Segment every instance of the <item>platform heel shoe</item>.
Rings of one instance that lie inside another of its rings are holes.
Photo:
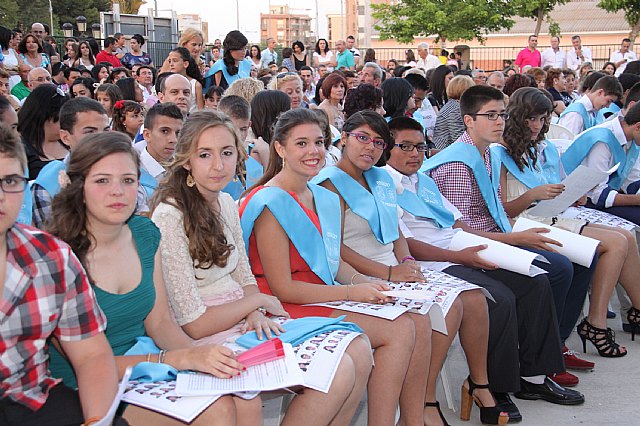
[[[588,340],[594,345],[600,356],[609,358],[622,357],[628,354],[615,340],[615,333],[611,328],[604,329],[595,327],[584,318],[582,322],[577,327],[577,332],[583,344],[583,352],[586,353],[586,341]],[[640,311],[636,310],[639,316],[640,315]]]
[[[631,328],[632,341],[635,341],[635,334],[640,332],[640,310],[635,308],[636,307],[631,307],[627,312],[627,319]]]
[[[480,408],[480,419],[483,424],[496,425],[507,425],[509,418],[508,413],[500,411],[496,406],[490,407],[484,407],[481,401],[474,394],[475,389],[488,389],[490,385],[486,384],[480,385],[474,383],[468,375],[466,383],[462,385],[461,400],[461,409],[460,416],[461,420],[466,421],[470,420],[472,405],[474,402]]]

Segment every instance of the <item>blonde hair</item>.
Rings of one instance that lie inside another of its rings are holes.
[[[199,37],[202,41],[202,45],[204,49],[205,41],[203,32],[194,28],[186,28],[182,33],[180,38],[178,42],[178,47],[186,47],[186,44],[195,37]],[[198,68],[202,71],[204,65],[199,57],[193,58],[198,66]]]
[[[470,77],[466,75],[458,75],[451,79],[446,89],[447,97],[450,99],[454,99],[459,100],[464,92],[469,88],[475,85],[474,80]]]
[[[239,96],[245,99],[250,103],[257,93],[261,92],[265,89],[264,84],[262,81],[252,78],[242,78],[234,81],[225,91],[222,98],[234,95]]]
[[[283,76],[279,78],[278,77],[279,74],[273,77],[269,83],[267,88],[271,90],[279,90],[279,85],[281,85],[291,81],[297,81],[302,89],[303,84],[301,78],[296,74],[288,74],[288,73]]]

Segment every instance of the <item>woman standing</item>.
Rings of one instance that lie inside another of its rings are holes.
[[[329,119],[329,123],[341,132],[341,130],[344,123],[344,115],[342,109],[342,103],[346,93],[346,88],[347,84],[345,79],[338,73],[332,73],[325,78],[320,88],[321,91],[325,98],[318,106],[319,109],[323,109],[327,114]]]
[[[245,61],[245,51],[248,40],[240,31],[235,30],[228,33],[223,42],[224,51],[223,57],[216,62],[207,73],[205,77],[206,82],[205,89],[213,85],[219,86],[225,89],[233,82],[241,78],[246,78],[250,76],[252,61]]]
[[[315,47],[315,51],[313,54],[313,67],[317,69],[320,64],[325,65],[328,73],[333,72],[334,68],[332,65],[334,61],[334,56],[333,52],[329,49],[329,45],[326,39],[320,38],[316,43]]]
[[[295,71],[300,71],[302,67],[308,65],[308,56],[306,52],[305,53],[305,48],[304,44],[300,41],[296,41],[292,44],[293,52],[293,56]]]
[[[256,45],[252,45],[249,51],[249,56],[248,56],[252,63],[253,67],[255,67],[258,71],[261,67],[261,55],[260,46]]]
[[[130,52],[127,52],[121,60],[122,65],[130,69],[136,64],[142,64],[146,65],[153,66],[153,63],[149,53],[142,51],[142,47],[145,43],[145,40],[143,36],[139,34],[135,34],[131,37],[130,44]]]
[[[20,77],[18,73],[19,60],[18,55],[15,50],[10,46],[13,38],[13,34],[11,30],[5,27],[0,26],[0,47],[4,58],[2,61],[3,66],[10,76],[11,87],[20,81]]]
[[[27,34],[20,43],[18,49],[20,61],[21,60],[32,68],[36,68],[39,67],[44,68],[51,74],[51,63],[50,59],[46,53],[44,53],[41,41],[32,34]]]
[[[80,65],[84,66],[87,70],[91,71],[95,65],[95,58],[92,51],[90,44],[86,41],[82,41],[79,45],[79,54],[78,58],[74,62],[74,67],[79,67]]]

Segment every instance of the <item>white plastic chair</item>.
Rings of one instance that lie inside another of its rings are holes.
[[[557,139],[574,140],[575,136],[569,129],[563,126],[558,124],[550,123],[549,126],[549,130],[546,135],[546,139]]]

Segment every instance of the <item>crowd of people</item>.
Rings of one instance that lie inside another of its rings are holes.
[[[229,378],[246,370],[226,343],[252,331],[260,339],[281,336],[289,319],[319,317],[345,320],[362,333],[346,345],[327,393],[307,387],[294,396],[282,424],[349,425],[366,390],[369,425],[448,425],[436,398],[436,381],[455,336],[459,334],[470,374],[462,385],[461,418],[468,421],[474,402],[484,424],[508,424],[524,419],[512,397],[568,405],[583,405],[585,395],[574,389],[580,378],[566,370],[594,370],[595,363],[579,357],[565,342],[574,331],[602,357],[624,357],[627,353],[607,323],[609,299],[615,289],[621,302],[623,329],[635,335],[640,329],[640,257],[635,231],[640,222],[640,66],[625,40],[601,73],[589,68],[590,51],[574,36],[572,53],[559,52],[559,38],[541,55],[534,35],[511,67],[487,73],[482,69],[465,70],[457,54],[434,56],[423,43],[404,60],[378,64],[373,49],[357,50],[354,37],[336,41],[334,50],[321,38],[310,53],[300,41],[277,52],[277,39],[266,39],[266,49],[250,44],[241,31],[232,31],[205,53],[203,33],[188,28],[161,64],[153,64],[142,35],[106,37],[100,51],[94,39],[69,39],[57,47],[43,25],[35,22],[27,33],[0,27],[0,273],[4,277],[0,327],[2,386],[0,424],[95,424],[104,416],[126,368],[147,362]],[[429,316],[407,312],[392,320],[310,304],[345,301],[376,305],[393,301],[384,292],[395,282],[424,282],[426,270],[438,271],[479,287],[459,293],[445,317],[447,335],[433,328]],[[451,240],[463,231],[542,255],[548,262],[534,261],[545,273],[531,277],[501,268],[482,257],[483,245],[451,250]],[[581,164],[603,172],[620,166],[567,211],[555,217],[539,217],[528,212],[538,201],[553,199],[565,190],[562,179]],[[545,227],[514,232],[511,225],[521,216],[600,241],[590,267],[578,265],[553,249],[561,243],[548,237]],[[225,395],[208,407],[192,424],[262,424],[262,399]],[[158,412],[131,405],[121,408],[114,424],[182,424]],[[553,129],[565,131],[564,143],[550,141]],[[149,337],[153,344],[140,350],[137,338]],[[587,294],[591,293],[587,317],[580,318]]]

